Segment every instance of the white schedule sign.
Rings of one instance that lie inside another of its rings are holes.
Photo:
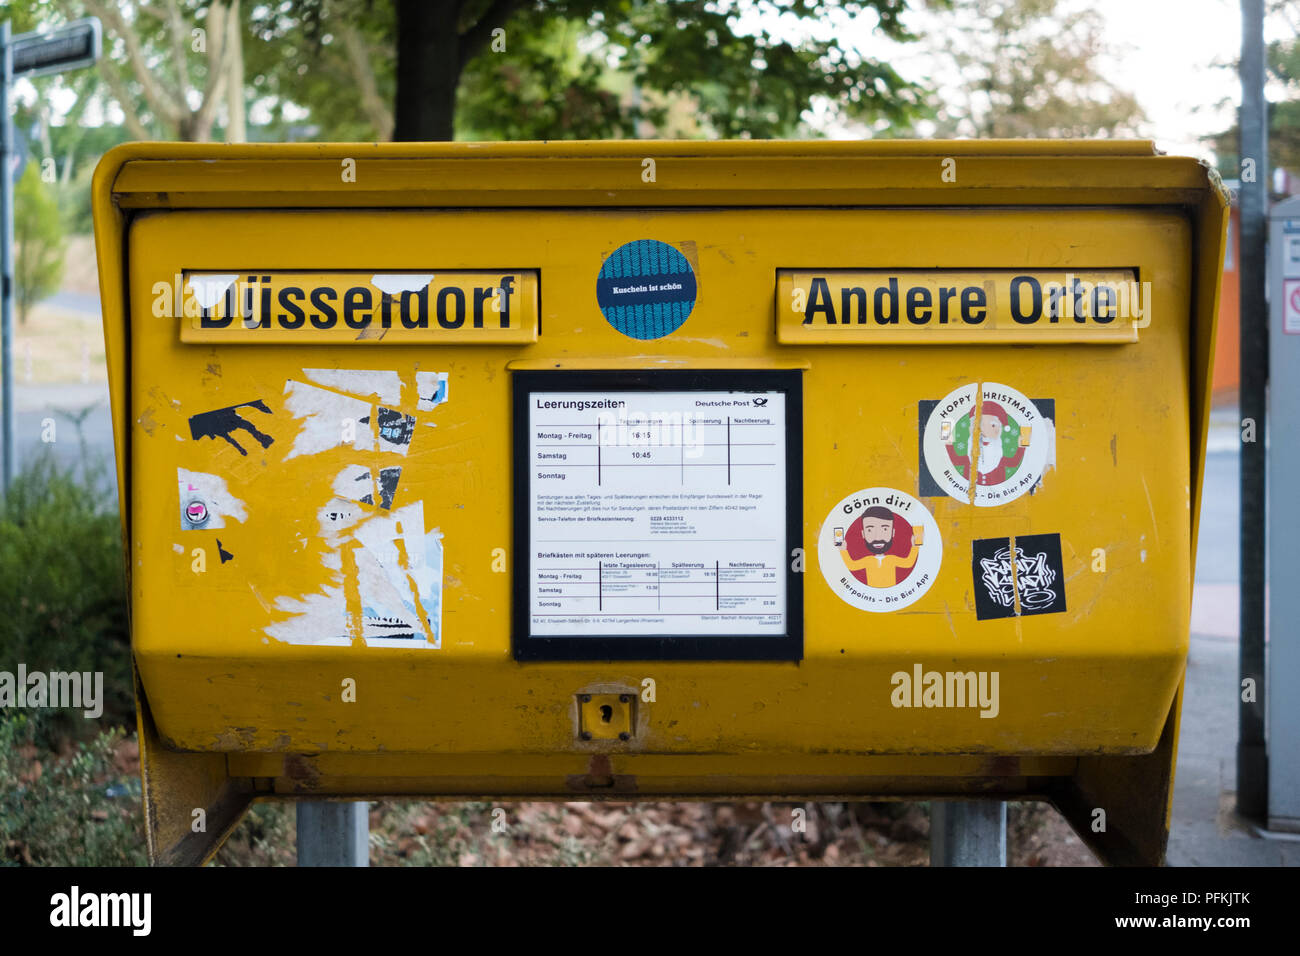
[[[787,542],[787,392],[783,390],[625,390],[532,391],[527,394],[528,544],[527,606],[530,636],[724,637],[743,642],[746,636],[784,637],[788,632],[790,547]]]

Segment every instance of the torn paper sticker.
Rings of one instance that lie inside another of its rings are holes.
[[[346,444],[358,451],[374,451],[375,439],[369,424],[372,407],[368,402],[294,380],[287,380],[285,388],[285,408],[295,419],[302,419],[300,429],[286,458],[319,453]]]
[[[389,296],[395,298],[404,292],[417,293],[427,288],[435,278],[434,274],[402,273],[394,274],[376,274],[372,276],[371,283]]]
[[[417,410],[422,411],[430,411],[446,401],[448,397],[449,374],[445,372],[425,372],[419,371],[415,374],[418,401]]]
[[[397,489],[401,474],[401,467],[389,467],[380,469],[377,482],[373,471],[364,465],[347,465],[335,478],[332,487],[333,494],[339,498],[367,505],[376,505],[385,511],[391,508]]]
[[[206,310],[215,307],[239,276],[235,274],[211,274],[207,275],[193,274],[188,277],[186,285],[188,289],[193,295],[199,307]]]
[[[373,505],[375,492],[373,475],[370,469],[361,465],[347,465],[334,479],[332,490],[335,495],[350,501]]]
[[[441,533],[423,533],[423,502],[417,501],[388,515],[374,517],[357,528],[355,537],[363,546],[355,553],[362,610],[362,634],[369,646],[410,646],[410,642],[421,640],[433,647],[440,647],[440,628],[442,561]]]
[[[241,523],[247,519],[246,504],[228,492],[225,479],[220,476],[198,472],[177,468],[181,530],[217,529],[225,527],[227,517]]]
[[[354,396],[372,398],[388,404],[400,404],[402,384],[398,372],[391,370],[312,369],[304,368],[302,373],[314,384],[350,393]]]
[[[424,531],[423,501],[418,501],[390,513],[375,512],[356,521],[355,506],[338,499],[326,507],[334,526],[325,539],[335,549],[322,560],[335,574],[322,591],[299,598],[281,597],[274,603],[277,610],[292,613],[291,618],[266,627],[267,635],[288,643],[342,646],[351,644],[354,630],[358,629],[367,646],[440,648],[443,559],[440,530]],[[346,596],[351,592],[357,595],[360,619],[353,621]],[[322,512],[322,529],[324,533],[326,513]]]
[[[377,410],[376,418],[379,450],[406,455],[414,433],[415,421],[414,416],[404,414],[397,410],[380,406]]]

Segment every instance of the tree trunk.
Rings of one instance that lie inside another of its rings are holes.
[[[462,0],[397,0],[397,49],[394,141],[448,141],[452,139],[456,92],[461,71],[458,25]]]
[[[232,0],[227,25],[228,72],[226,81],[227,113],[226,143],[243,143],[247,141],[245,112],[244,64],[242,50],[242,24],[240,0]]]

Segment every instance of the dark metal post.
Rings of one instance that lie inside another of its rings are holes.
[[[7,491],[16,471],[16,450],[15,446],[16,412],[14,403],[13,346],[14,248],[14,196],[11,164],[14,152],[10,111],[10,97],[13,79],[10,23],[0,23],[0,286],[0,419],[0,453],[4,457],[0,473],[0,490]]]
[[[296,806],[297,861],[299,867],[368,867],[368,816],[369,804],[361,802],[298,801]]]
[[[931,866],[983,867],[1004,867],[1006,863],[1006,803],[1001,801],[935,801],[930,802]]]
[[[1267,757],[1265,735],[1265,650],[1264,646],[1266,523],[1266,384],[1268,368],[1268,315],[1265,297],[1266,224],[1269,171],[1267,152],[1267,111],[1264,96],[1266,66],[1263,36],[1264,0],[1242,0],[1240,159],[1243,165],[1240,198],[1240,417],[1254,422],[1253,441],[1242,441],[1240,457],[1240,553],[1239,734],[1236,771],[1237,809],[1242,815],[1263,822],[1267,817]],[[1246,681],[1253,681],[1253,700],[1242,700]],[[1248,176],[1253,164],[1253,180]]]

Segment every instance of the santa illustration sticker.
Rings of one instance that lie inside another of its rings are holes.
[[[988,507],[1007,503],[1034,489],[1049,461],[1049,449],[1053,442],[1053,424],[1025,395],[1003,384],[985,382],[958,387],[935,405],[925,425],[922,444],[926,466],[931,478],[945,493],[961,501],[971,502],[971,474],[975,476],[974,505]]]
[[[819,566],[828,585],[843,601],[859,609],[874,612],[888,612],[910,605],[922,597],[935,581],[942,559],[942,541],[936,522],[921,501],[893,488],[876,487],[861,490],[844,498],[831,511],[821,529],[818,545]]]

